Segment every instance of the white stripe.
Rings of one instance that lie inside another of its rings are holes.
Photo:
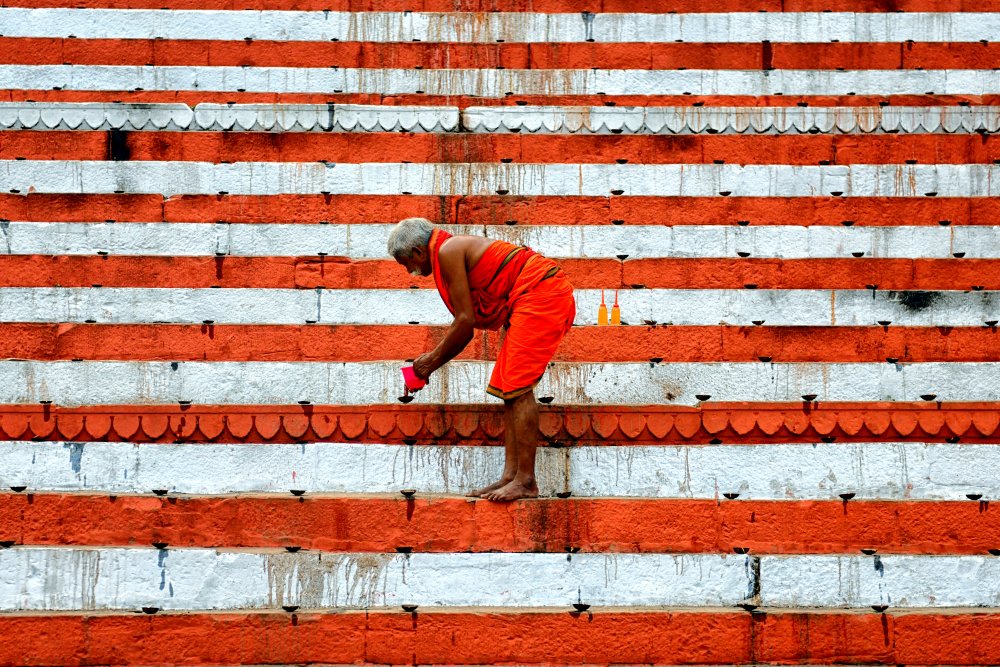
[[[869,557],[819,556],[761,557],[760,582],[761,603],[766,606],[785,607],[862,607],[872,605],[887,605],[893,608],[995,607],[1000,605],[1000,559],[987,556],[876,556]]]
[[[632,259],[669,257],[734,258],[745,252],[756,258],[849,258],[860,252],[867,258],[952,258],[954,252],[964,253],[967,258],[1000,258],[1000,226],[979,225],[950,227],[928,226],[868,227],[768,225],[764,226],[684,225],[668,226],[662,225],[448,225],[451,233],[484,236],[526,246],[553,258],[617,258],[620,254]],[[9,222],[0,231],[0,252],[11,254],[88,255],[104,251],[114,255],[197,256],[215,255],[291,257],[326,255],[362,259],[387,259],[387,241],[393,226],[386,224],[318,225],[312,224],[98,223]],[[667,220],[663,223],[684,223],[683,219]]]
[[[990,445],[903,443],[713,445],[539,448],[536,475],[543,497],[567,490],[579,497],[683,498],[720,500],[725,493],[739,493],[739,500],[838,500],[841,493],[855,493],[858,500],[966,500],[966,494],[981,494],[985,500],[1000,499],[1000,448]],[[292,488],[310,493],[393,494],[410,487],[422,494],[463,494],[499,479],[504,464],[502,447],[413,446],[343,443],[265,444],[82,442],[64,443],[17,441],[0,443],[0,486],[27,486],[29,491],[125,494],[148,494],[154,489],[166,489],[172,493],[202,495],[245,493],[288,494]]]
[[[478,133],[521,131],[528,133],[632,134],[767,133],[851,133],[890,132],[913,133],[1000,131],[1000,106],[852,107],[624,107],[510,106],[470,107],[460,111],[458,107],[316,104],[227,104],[201,103],[191,107],[181,103],[157,104],[42,102],[0,102],[0,128],[44,130],[97,129],[220,131],[328,131],[381,132],[397,130],[447,132],[461,129]]]
[[[142,89],[153,91],[195,91],[345,94],[367,93],[387,95],[425,93],[431,95],[466,95],[491,98],[505,97],[507,93],[523,95],[771,95],[921,95],[933,92],[938,95],[988,95],[1000,92],[1000,71],[959,69],[939,70],[588,70],[451,69],[447,70],[388,69],[172,66],[37,65],[4,65],[0,67],[0,88],[42,90],[54,88],[85,91]]]
[[[208,288],[0,288],[0,322],[135,323],[190,323],[292,325],[315,322],[321,325],[403,325],[414,322],[424,325],[448,325],[453,319],[435,290],[296,289]],[[770,326],[871,326],[883,321],[895,326],[983,326],[985,322],[1000,320],[1000,303],[995,292],[907,292],[852,290],[768,290],[656,289],[620,291],[618,297],[622,319],[629,325],[641,325],[648,321],[664,324],[704,326],[728,325],[749,326],[758,321]],[[601,290],[576,290],[576,325],[596,325],[601,295]],[[609,309],[615,300],[612,289],[604,294]]]
[[[694,555],[640,554],[567,554],[471,553],[410,554],[268,553],[227,552],[203,549],[104,548],[100,549],[16,548],[0,551],[0,610],[135,609],[151,606],[167,610],[254,609],[296,605],[306,608],[381,607],[415,603],[424,607],[569,607],[579,600],[603,606],[732,606],[747,597],[751,574],[747,556],[702,554]]]
[[[1000,476],[995,467],[1000,461],[1000,449],[993,445],[969,445],[902,443],[786,444],[679,446],[572,447],[565,450],[570,459],[569,487],[576,496],[677,497],[720,499],[724,493],[739,493],[739,499],[774,500],[838,500],[841,493],[855,493],[858,499],[931,500],[966,500],[966,494],[979,493],[990,499],[1000,497]],[[67,469],[65,451],[60,464]]]
[[[740,13],[654,14],[632,13],[598,13],[544,14],[524,12],[508,13],[345,12],[80,9],[38,9],[0,8],[0,33],[8,37],[50,37],[213,40],[329,41],[404,42],[414,41],[492,43],[501,40],[512,42],[668,42],[743,43],[764,41],[802,43],[838,41],[847,42],[971,42],[995,39],[1000,32],[1000,15],[993,13]]]
[[[27,161],[0,161],[0,189],[45,193],[86,193],[217,194],[221,192],[250,195],[331,193],[336,194],[495,195],[499,189],[512,195],[611,196],[615,192],[639,196],[719,196],[802,197],[828,196],[835,192],[848,196],[922,197],[932,192],[943,197],[983,197],[1000,195],[1000,165],[963,164],[957,165],[847,165],[839,166],[676,164],[658,165],[630,164],[352,163],[341,164],[258,162],[219,164],[200,162]]]
[[[800,401],[803,394],[815,394],[823,401],[919,401],[922,394],[933,394],[941,401],[1000,401],[997,363],[935,362],[897,365],[885,363],[793,363],[723,362],[715,363],[553,363],[534,392],[539,396],[553,396],[555,404],[697,404],[696,394],[710,394],[713,401]],[[401,362],[341,363],[303,362],[178,362],[175,369],[168,362],[70,361],[51,362],[0,360],[0,403],[33,403],[44,399],[62,405],[174,403],[185,399],[200,404],[292,404],[305,399],[317,404],[394,404],[403,393]],[[474,404],[497,400],[485,394],[492,363],[476,361],[452,361],[432,376],[429,386],[418,394],[419,402]]]
[[[428,607],[567,607],[579,601],[600,606],[654,606],[707,607],[732,606],[753,596],[757,579],[751,563],[759,562],[759,600],[767,607],[862,607],[884,604],[897,609],[1000,606],[1000,559],[983,556],[765,556],[640,554],[442,553],[395,554],[287,553],[230,552],[202,549],[99,548],[93,549],[22,547],[0,551],[0,607],[4,610],[121,610],[148,607],[171,610],[261,609],[295,604],[305,609],[357,607],[368,608],[412,604]]]

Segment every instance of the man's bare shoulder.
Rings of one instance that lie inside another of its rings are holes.
[[[466,235],[457,235],[445,241],[439,249],[439,261],[443,267],[454,266],[464,266],[466,271],[471,271],[481,258],[493,241],[485,237]]]
[[[439,251],[442,256],[448,256],[453,257],[481,251],[490,245],[493,241],[487,238],[479,236],[463,235],[456,235],[444,242],[441,246]]]

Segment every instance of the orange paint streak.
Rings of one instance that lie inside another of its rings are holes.
[[[558,260],[576,289],[629,288],[637,284],[649,289],[743,289],[748,283],[760,289],[866,289],[866,285],[877,285],[880,290],[968,290],[974,285],[982,285],[987,290],[1000,290],[1000,262],[987,259],[797,259],[791,260],[744,258],[723,259],[661,258],[620,261],[616,259],[564,259]],[[353,260],[337,257],[203,257],[157,256],[0,255],[0,287],[89,287],[96,284],[106,287],[222,288],[382,289],[433,288],[429,280],[413,278],[392,260]],[[640,320],[630,321],[627,312],[624,321],[638,325]]]
[[[736,225],[742,221],[752,225],[840,225],[847,221],[858,226],[940,225],[943,220],[953,225],[993,225],[1000,216],[1000,201],[996,198],[885,197],[694,197],[614,196],[609,197],[409,195],[177,195],[167,198],[158,195],[116,194],[0,194],[0,220],[65,222],[156,222],[160,221],[258,223],[393,223],[405,217],[421,216],[442,224],[500,225],[512,223],[526,225],[662,224],[681,225]]]
[[[334,325],[46,324],[0,324],[0,358],[54,360],[301,361],[352,362],[414,359],[439,343],[447,331],[447,326]],[[780,362],[881,362],[894,357],[905,363],[928,362],[1000,362],[1000,335],[996,327],[795,327],[745,326],[595,327],[573,327],[560,346],[554,359],[569,362],[643,362],[655,357],[667,362],[757,361],[762,355]],[[457,359],[496,360],[498,337],[494,332],[481,332]]]
[[[499,444],[503,430],[501,405],[387,405],[351,406],[321,405],[105,405],[74,407],[26,404],[0,405],[0,439],[160,442],[278,442],[337,441],[422,444]],[[664,405],[630,406],[541,406],[540,431],[544,442],[605,445],[724,442],[730,444],[763,442],[871,441],[943,441],[959,437],[964,442],[1000,442],[1000,404],[992,402],[966,403],[923,402],[715,403],[706,401],[695,407]]]
[[[35,65],[204,66],[392,68],[463,69],[586,69],[598,64],[603,69],[688,69],[760,70],[764,58],[762,43],[439,43],[431,42],[409,43],[198,40],[24,38],[0,37],[0,63]],[[987,69],[1000,66],[1000,45],[988,43],[893,43],[772,43],[768,65],[777,69],[968,69]]]
[[[636,164],[667,164],[704,163],[817,165],[826,162],[832,164],[902,164],[910,159],[925,164],[989,163],[1000,159],[1000,142],[974,134],[848,135],[571,135],[379,133],[151,132],[132,132],[125,137],[131,160],[223,162],[314,162],[322,160],[338,163],[403,163],[497,163],[506,158],[518,163],[614,163],[620,159]],[[63,160],[108,160],[107,132],[25,130],[0,132],[0,159]]]
[[[208,497],[103,496],[46,493],[22,494],[0,493],[0,525],[7,526],[6,537],[31,546],[129,546],[164,542],[176,548],[273,548],[290,546],[337,552],[393,552],[397,546],[411,546],[415,552],[562,552],[571,547],[587,552],[731,553],[734,547],[746,547],[756,554],[853,554],[862,548],[877,548],[881,554],[984,554],[1000,542],[1000,513],[985,511],[980,503],[965,501],[744,501],[669,499],[543,499],[504,505],[461,498],[443,498],[331,497],[308,495],[302,499],[270,496]]]
[[[284,664],[358,664],[479,665],[483,664],[578,665],[646,664],[653,665],[774,663],[833,664],[839,663],[980,665],[1000,663],[1000,615],[986,611],[892,613],[770,610],[752,614],[737,610],[601,610],[581,614],[562,611],[420,611],[416,614],[394,611],[289,614],[280,612],[164,613],[151,617],[133,614],[0,615],[0,663],[24,665],[60,664],[70,667],[108,664],[182,666]]]

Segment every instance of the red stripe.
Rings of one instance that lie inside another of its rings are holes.
[[[414,195],[177,195],[165,199],[161,195],[114,194],[0,194],[0,220],[52,222],[145,222],[174,221],[178,222],[289,223],[309,222],[352,223],[393,223],[405,217],[421,216],[439,223],[488,225],[510,223],[537,225],[649,224],[653,221],[668,221],[673,225],[734,225],[743,221],[755,225],[842,225],[845,221],[860,226],[939,225],[943,220],[953,225],[994,225],[1000,217],[1000,201],[995,198],[891,197],[691,197],[611,196],[607,197]]]
[[[598,65],[605,69],[718,69],[722,70],[791,69],[986,69],[1000,66],[1000,44],[986,43],[772,43],[768,52],[761,43],[511,43],[496,44],[332,42],[115,39],[15,38],[0,38],[0,63],[33,65],[54,64],[140,66],[201,66],[411,68],[442,69],[503,67],[509,69],[579,69]]]
[[[392,552],[399,546],[411,546],[415,552],[563,552],[572,546],[586,552],[730,553],[741,546],[756,554],[804,554],[855,553],[862,548],[877,548],[881,554],[983,554],[1000,543],[1000,515],[983,510],[977,502],[851,501],[731,501],[671,499],[583,499],[524,501],[509,506],[456,498],[415,499],[367,497],[336,498],[307,495],[302,502],[298,498],[252,497],[174,498],[53,494],[5,494],[0,494],[0,523],[6,527],[5,537],[23,545],[131,546],[163,542],[172,547],[266,548],[296,546],[312,550],[355,552]]]
[[[832,164],[902,164],[909,160],[933,164],[989,163],[1000,160],[1000,143],[974,134],[850,135],[558,135],[438,133],[293,133],[273,134],[265,132],[131,132],[124,141],[132,160],[226,162],[312,162],[323,160],[340,163],[364,162],[495,163],[507,158],[519,163],[613,163],[617,160],[649,164],[712,163],[816,165],[825,162]],[[0,159],[65,160],[109,160],[107,132],[79,131],[24,131],[0,132]]]
[[[8,89],[0,91],[0,101],[122,102],[137,103],[181,103],[193,105],[203,102],[223,103],[372,104],[407,105],[443,105],[464,108],[472,106],[514,105],[521,101],[531,105],[599,106],[611,103],[624,106],[687,106],[697,104],[710,106],[782,107],[806,103],[812,106],[833,107],[875,106],[884,103],[896,106],[951,106],[959,104],[984,105],[1000,105],[1000,94],[966,95],[919,94],[915,95],[789,95],[775,94],[755,96],[724,95],[514,95],[495,98],[464,95],[445,96],[421,94],[329,93],[323,94],[222,91],[70,90],[42,90]]]
[[[0,358],[55,360],[299,361],[342,361],[351,362],[411,359],[419,356],[443,339],[447,327],[368,325],[208,325],[116,324],[94,325],[16,323],[0,325]],[[738,326],[588,327],[573,328],[560,346],[555,360],[573,362],[638,362],[660,357],[665,362],[755,361],[766,355],[779,362],[880,362],[892,357],[904,362],[1000,362],[1000,338],[995,327],[742,327]],[[496,335],[485,331],[457,358],[495,360],[498,343]]]
[[[257,10],[342,11],[510,12],[575,13],[583,11],[629,13],[633,12],[650,13],[753,12],[758,11],[781,12],[819,12],[823,11],[846,12],[1000,12],[999,0],[728,0],[707,4],[699,0],[585,0],[1,0],[0,6],[17,7],[141,8],[154,9],[253,9]]]
[[[621,261],[614,259],[564,259],[558,260],[576,289],[630,288],[634,285],[652,289],[741,289],[754,284],[759,289],[866,289],[872,284],[883,290],[967,290],[976,285],[988,290],[1000,290],[1000,261],[987,259],[764,259],[744,258],[722,259],[664,258]],[[174,257],[0,255],[0,287],[85,286],[191,288],[213,287],[371,289],[433,288],[429,281],[414,279],[392,260],[353,260],[325,257]]]
[[[135,405],[67,407],[47,405],[16,404],[0,406],[0,439],[156,442],[269,442],[342,441],[419,444],[499,444],[502,433],[502,405],[371,405],[367,406]],[[705,402],[696,407],[662,405],[644,406],[541,406],[540,433],[548,443],[619,445],[679,443],[694,444],[718,441],[729,443],[848,441],[852,442],[943,441],[959,437],[964,442],[1000,442],[1000,403],[885,402],[847,403],[717,403]]]
[[[812,611],[767,610],[752,614],[737,610],[627,610],[597,609],[583,614],[563,611],[434,611],[421,609],[415,614],[398,611],[356,611],[290,614],[278,612],[162,613],[149,617],[131,613],[20,614],[0,616],[0,635],[17,639],[0,643],[0,663],[12,665],[164,665],[359,664],[481,665],[485,664],[612,665],[747,664],[751,663],[969,665],[1000,664],[1000,615],[983,610],[930,612]]]

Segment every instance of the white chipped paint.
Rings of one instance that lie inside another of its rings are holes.
[[[524,95],[719,95],[721,90],[727,95],[894,95],[986,95],[1000,92],[1000,71],[960,69],[938,70],[641,70],[407,69],[310,68],[173,66],[47,65],[0,65],[0,88],[41,90],[52,89],[91,91],[107,90],[194,91],[295,93],[396,94],[463,95],[493,98],[503,97],[509,92]]]
[[[762,557],[760,571],[761,601],[764,606],[783,607],[863,607],[873,605],[885,605],[896,608],[1000,607],[1000,559],[988,556],[876,556],[814,556]]]
[[[404,325],[415,321],[422,325],[448,325],[453,319],[435,290],[392,290],[338,289],[334,290],[214,288],[0,288],[0,322],[190,323],[291,325],[309,323],[327,324]],[[619,292],[618,298],[623,320],[632,326],[652,322],[660,324],[707,326],[724,325],[752,326],[756,321],[771,326],[873,326],[886,321],[895,326],[983,326],[985,322],[1000,320],[1000,297],[997,292],[906,292],[850,290],[794,290],[630,289]],[[601,290],[576,290],[576,325],[596,325]],[[614,302],[613,290],[604,292],[607,306]]]
[[[568,607],[578,601],[604,606],[731,606],[746,598],[752,574],[746,556],[701,554],[693,555],[645,554],[585,554],[455,553],[425,554],[257,553],[191,549],[111,548],[107,549],[17,548],[0,551],[0,610],[124,610],[152,606],[167,610],[211,610],[276,608],[283,605],[298,605],[304,608],[367,608],[414,604],[424,607],[482,606],[499,607]]]
[[[774,107],[626,107],[506,106],[475,107],[423,106],[272,104],[224,104],[202,103],[192,107],[179,103],[159,104],[44,102],[0,102],[0,128],[43,130],[101,130],[112,129],[158,131],[329,131],[380,132],[397,130],[447,132],[463,129],[475,133],[509,132],[603,134],[800,133],[963,133],[1000,130],[1000,106]]]
[[[537,475],[541,495],[549,497],[568,489],[576,497],[721,499],[725,493],[739,493],[739,500],[839,500],[840,493],[855,493],[858,500],[966,500],[966,494],[981,494],[985,500],[1000,499],[1000,449],[994,445],[927,443],[821,443],[681,446],[586,446],[539,449]],[[410,487],[422,494],[463,494],[499,479],[504,464],[501,447],[416,446],[322,442],[298,444],[241,443],[237,444],[205,443],[52,442],[0,441],[0,486],[26,486],[30,491],[130,494],[148,494],[154,489],[166,489],[175,494],[210,495],[241,493],[287,494],[293,488],[312,494],[394,494]]]
[[[1000,226],[892,226],[866,227],[774,225],[758,226],[668,224],[683,221],[667,219],[661,225],[488,225],[448,225],[451,233],[478,235],[528,246],[545,255],[557,258],[618,258],[621,254],[633,259],[669,257],[734,258],[743,252],[757,258],[849,258],[860,252],[867,258],[952,258],[955,253],[964,253],[966,258],[1000,258]],[[319,254],[360,259],[386,259],[391,224],[265,224],[12,222],[5,223],[0,251],[9,254],[84,255],[106,252],[117,255],[198,256],[222,254],[238,256],[314,256]]]
[[[624,195],[670,197],[756,196],[763,197],[868,196],[923,197],[930,193],[944,197],[983,197],[1000,195],[1000,165],[984,164],[802,166],[798,165],[636,164],[370,163],[323,164],[319,163],[245,162],[227,164],[181,161],[7,161],[0,161],[0,189],[45,193],[84,193],[217,194],[223,192],[236,195],[309,194],[345,194],[396,195],[407,192],[418,195],[494,195],[501,191],[512,195],[603,196]]]
[[[1000,401],[1000,386],[995,382],[1000,364],[989,362],[934,362],[909,364],[865,363],[777,363],[743,362],[650,364],[646,363],[580,363],[558,362],[550,365],[535,392],[539,396],[552,396],[556,404],[657,404],[696,405],[696,394],[710,394],[715,401],[800,401],[803,394],[815,394],[823,401],[920,401],[920,395],[932,394],[942,401]],[[96,404],[167,404],[187,400],[200,404],[292,404],[304,399],[316,404],[366,405],[394,404],[403,391],[400,362],[176,362],[158,362],[0,360],[0,403],[35,403],[44,399],[65,406]],[[484,394],[493,363],[478,361],[452,361],[432,376],[428,387],[418,393],[416,400],[429,403],[481,404],[485,401],[500,401]]]
[[[493,13],[240,11],[89,9],[53,8],[0,8],[0,34],[10,37],[56,37],[140,39],[229,40],[323,41],[406,42],[414,41],[491,43],[501,40],[512,42],[669,42],[740,43],[764,41],[801,43],[837,41],[848,42],[972,42],[1000,35],[1000,16],[994,13],[875,13],[829,12],[653,14],[641,13],[561,13],[499,12]]]
[[[462,111],[462,127],[472,132],[487,133],[516,131],[526,133],[618,134],[781,133],[878,133],[887,131],[905,133],[997,131],[1000,127],[1000,106],[941,107],[936,106],[914,107],[897,106],[853,107],[737,107],[715,106],[653,107],[631,106],[518,106],[496,105],[485,107],[468,107]]]

